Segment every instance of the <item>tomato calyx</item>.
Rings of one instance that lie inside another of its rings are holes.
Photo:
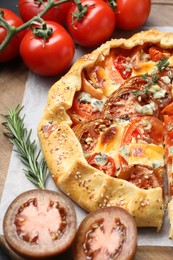
[[[86,13],[87,13],[88,9],[88,6],[86,5],[82,6],[82,4],[80,0],[74,0],[75,4],[76,3],[78,10],[75,14],[73,11],[72,16],[72,22],[74,25],[74,22],[79,21],[81,21]]]
[[[39,22],[35,22],[37,21],[32,22],[30,27],[33,32],[35,36],[42,38],[45,40],[49,38],[51,35],[53,31],[54,30],[50,27],[47,27],[47,25],[45,21],[41,19],[41,23]],[[36,26],[36,27],[34,26],[35,24]],[[37,26],[38,24],[38,28]]]
[[[43,4],[45,1],[43,0],[34,0],[34,4],[39,5]]]
[[[116,9],[117,5],[116,0],[108,0],[108,3],[110,7],[114,10]]]

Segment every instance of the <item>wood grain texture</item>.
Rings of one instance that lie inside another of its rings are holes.
[[[21,104],[28,72],[27,68],[25,66],[22,62],[20,57],[12,62],[5,64],[0,64],[0,113],[5,113],[7,107],[14,107],[18,104]],[[159,26],[173,26],[173,20],[172,16],[173,12],[173,0],[166,1],[156,0],[152,0],[151,12],[148,20],[146,26],[154,27]],[[136,255],[134,260],[169,260],[173,259],[173,247],[146,247],[138,247]],[[0,118],[0,197],[1,197],[8,167],[12,148],[7,139],[3,135],[2,118]]]
[[[15,107],[22,102],[25,85],[26,80],[28,72],[28,70],[20,59],[18,59],[6,64],[0,64],[0,113],[6,114],[7,108],[14,107]],[[5,180],[9,164],[12,147],[12,146],[8,141],[7,139],[3,134],[4,127],[1,124],[3,120],[1,116],[0,118],[0,197],[1,197]]]

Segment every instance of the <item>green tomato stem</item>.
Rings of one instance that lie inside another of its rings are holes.
[[[82,4],[80,0],[74,0],[74,1],[76,4],[79,12],[82,12],[83,8]]]
[[[38,21],[42,23],[45,21],[41,18],[41,17],[47,13],[47,11],[53,7],[57,6],[64,3],[71,1],[69,0],[63,0],[55,1],[55,2],[52,0],[48,0],[48,2],[43,11],[41,12],[36,16],[31,19],[20,26],[19,27],[11,26],[7,23],[3,17],[3,15],[0,15],[0,26],[2,26],[7,30],[7,34],[5,38],[1,44],[0,45],[0,51],[2,51],[8,44],[15,35],[24,30],[30,27],[31,25],[34,21]]]
[[[83,6],[80,0],[74,0],[75,4],[77,5],[78,11],[76,13],[72,13],[72,23],[74,24],[75,21],[81,21],[86,13],[87,13],[88,9],[88,5]]]

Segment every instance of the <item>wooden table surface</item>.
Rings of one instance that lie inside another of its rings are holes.
[[[6,107],[16,107],[16,105],[21,104],[25,87],[28,71],[26,67],[22,62],[20,58],[17,59],[7,64],[0,64],[0,113],[6,113]],[[146,25],[151,27],[160,26],[173,26],[173,0],[152,0],[152,6],[150,15]],[[12,146],[8,141],[3,135],[3,128],[1,124],[3,118],[0,118],[0,197],[1,197],[3,190],[4,183],[6,178],[6,175],[8,168],[11,154]],[[141,260],[147,259],[150,260],[169,260],[173,259],[173,247],[150,247],[138,247],[137,253],[135,259],[136,260],[140,259]]]

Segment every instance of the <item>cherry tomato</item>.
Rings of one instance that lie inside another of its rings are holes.
[[[78,230],[73,246],[73,251],[74,259],[78,260],[87,259],[107,259],[128,260],[133,259],[136,251],[137,245],[137,230],[135,222],[132,216],[125,210],[119,207],[109,207],[107,208],[100,209],[87,215],[87,216],[81,223]]]
[[[0,50],[0,62],[6,62],[11,60],[18,56],[20,43],[25,33],[26,32],[22,31],[13,37],[13,38],[8,44],[1,52]],[[22,19],[17,16],[16,14],[9,10],[4,8],[0,8],[0,12],[3,11],[4,13],[3,17],[10,26],[20,27],[23,23]],[[1,25],[0,26],[0,44],[2,43],[5,38],[7,34],[7,30]]]
[[[50,21],[46,25],[54,30],[51,35],[48,39],[45,39],[35,36],[32,30],[27,33],[23,39],[20,46],[20,53],[23,60],[30,70],[38,74],[45,76],[51,76],[59,74],[64,72],[68,68],[72,61],[74,54],[75,49],[73,40],[66,30],[60,25],[54,22]]]
[[[11,248],[20,255],[27,258],[44,258],[48,259],[52,256],[57,255],[65,251],[70,246],[74,239],[76,232],[76,214],[72,202],[64,195],[53,191],[47,190],[35,189],[22,193],[14,200],[12,202],[8,208],[4,217],[3,225],[4,235],[6,240]]]
[[[109,156],[104,153],[96,153],[94,154],[89,158],[88,163],[92,166],[102,171],[106,174],[110,176],[115,176],[116,168],[115,162],[113,158]]]
[[[116,0],[117,6],[115,10],[117,24],[117,28],[125,30],[133,30],[138,28],[142,26],[146,21],[150,13],[151,5],[151,0],[137,0],[139,1],[133,0]]]
[[[113,11],[104,1],[98,0],[81,0],[82,6],[87,6],[88,9],[84,16],[79,20],[75,17],[72,16],[78,12],[78,9],[75,3],[73,4],[68,13],[67,18],[67,27],[75,42],[82,46],[89,47],[93,47],[98,45],[102,43],[108,39],[112,34],[114,30],[116,21],[115,16]]]
[[[48,0],[36,0],[38,1],[32,0],[20,0],[18,1],[19,11],[22,18],[25,22],[36,16],[45,9],[46,4],[47,6]],[[71,1],[64,3],[56,6],[48,10],[44,16],[42,18],[45,20],[50,21],[54,21],[63,25],[65,24],[67,13],[70,8],[72,4]],[[55,0],[53,1],[56,2]]]

